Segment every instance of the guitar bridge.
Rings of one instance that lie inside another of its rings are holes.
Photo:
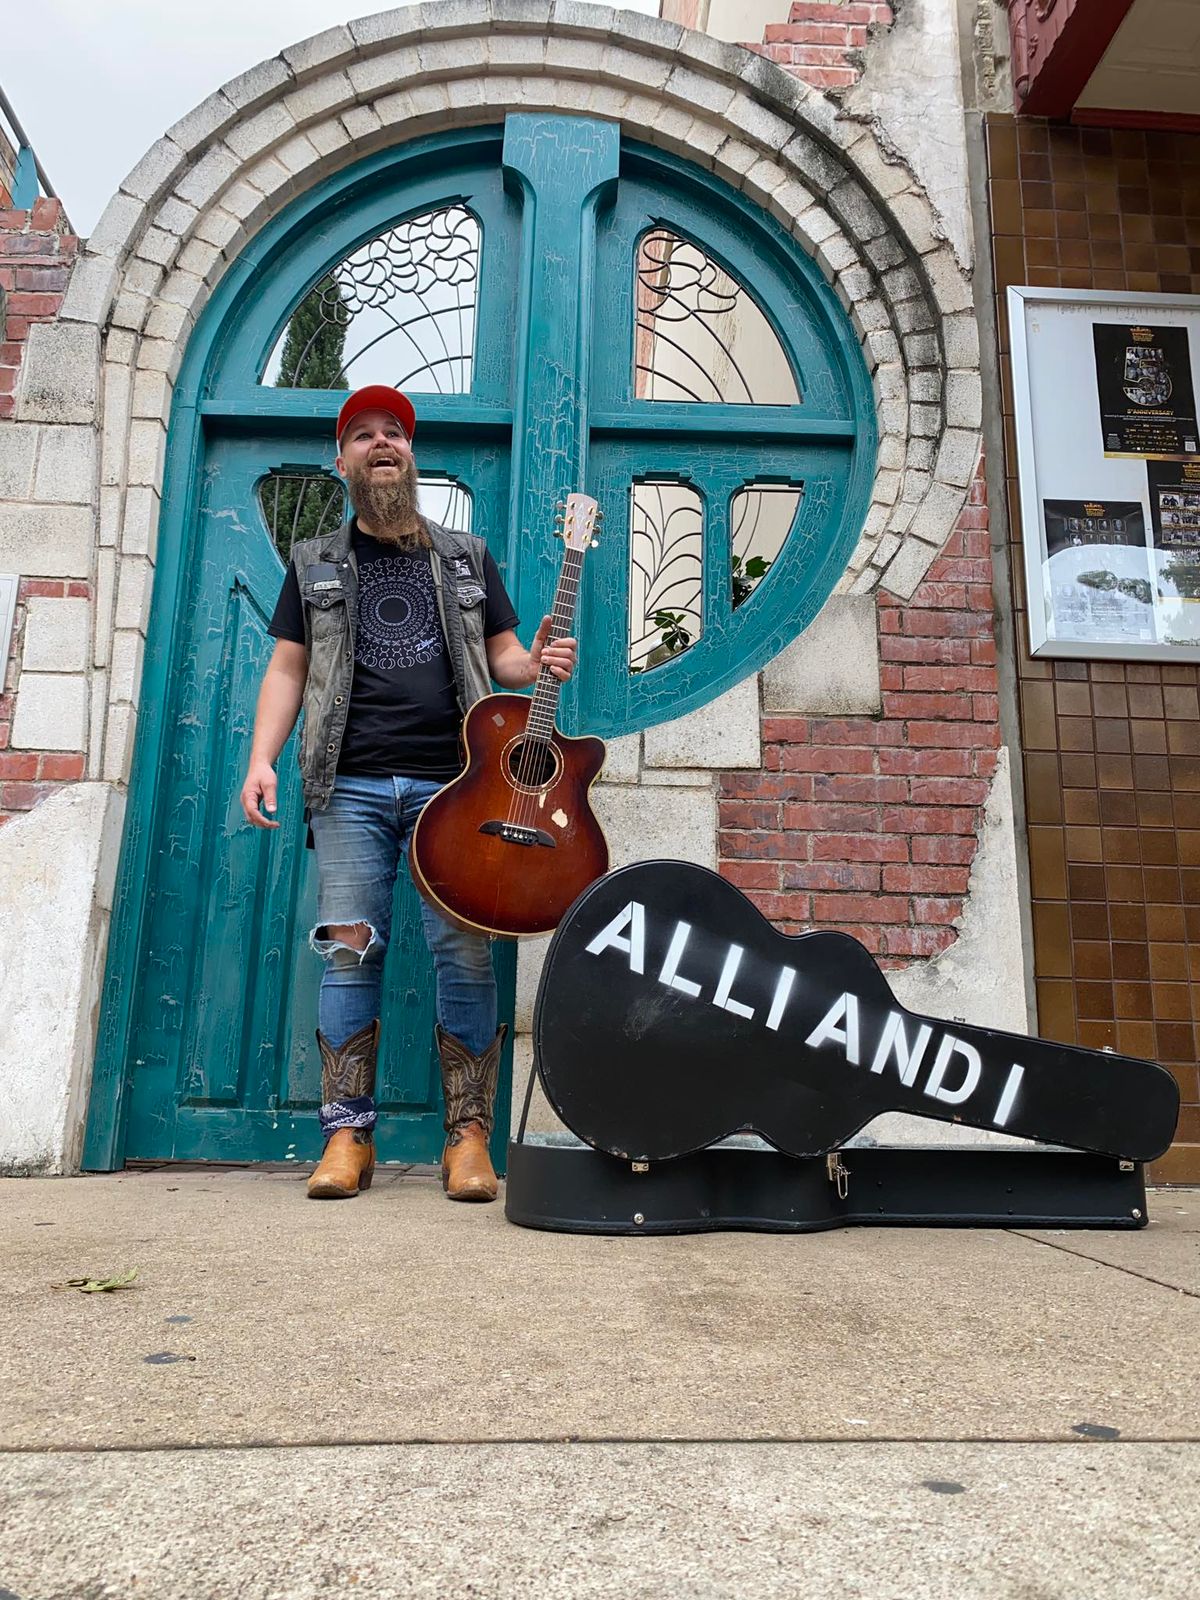
[[[478,829],[479,833],[497,835],[506,842],[527,846],[538,845],[549,848],[556,848],[556,842],[548,832],[539,828],[521,825],[497,819],[491,819],[483,823]]]

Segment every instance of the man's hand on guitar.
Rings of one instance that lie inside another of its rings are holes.
[[[553,622],[552,616],[547,615],[543,619],[534,638],[529,652],[534,681],[542,665],[548,666],[555,677],[566,682],[572,675],[576,667],[578,648],[577,640],[573,638],[550,640]]]
[[[277,805],[277,781],[273,765],[264,761],[251,762],[240,797],[242,808],[247,821],[257,828],[272,829],[279,827],[279,822],[263,815],[260,805],[264,805],[268,812],[274,813]]]

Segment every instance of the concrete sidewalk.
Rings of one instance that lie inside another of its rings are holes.
[[[1151,1227],[1131,1234],[880,1229],[791,1237],[735,1234],[603,1240],[525,1231],[506,1224],[501,1207],[448,1206],[432,1178],[380,1174],[371,1193],[346,1204],[307,1204],[300,1172],[162,1170],[82,1179],[0,1181],[0,1596],[306,1596],[329,1592],[497,1596],[842,1594],[869,1597],[1185,1596],[1195,1592],[1200,1375],[1200,1194],[1165,1190],[1151,1196]],[[136,1289],[94,1296],[50,1285],[136,1268]]]

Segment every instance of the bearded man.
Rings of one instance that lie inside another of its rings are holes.
[[[325,1151],[308,1184],[310,1198],[347,1198],[369,1187],[374,1169],[375,1083],[381,984],[397,872],[422,806],[461,769],[459,733],[465,711],[495,683],[512,690],[533,685],[543,663],[562,681],[572,674],[577,653],[575,639],[550,640],[551,617],[544,617],[529,651],[516,638],[517,618],[484,539],[444,529],[420,515],[412,441],[416,421],[413,403],[395,389],[374,385],[351,394],[338,416],[336,469],[346,482],[354,516],[332,535],[296,542],[269,630],[277,642],[258,697],[252,749],[240,803],[254,827],[278,828],[275,762],[303,708],[299,755],[305,805],[318,865],[318,921],[309,942],[325,962],[318,1004]],[[497,998],[488,938],[457,930],[421,901],[423,928],[437,973],[437,1041],[446,1105],[442,1182],[451,1200],[493,1200],[498,1188],[488,1152],[504,1029],[497,1029]]]

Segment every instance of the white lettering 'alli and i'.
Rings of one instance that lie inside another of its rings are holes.
[[[963,1105],[978,1088],[982,1069],[981,1056],[972,1045],[947,1031],[942,1034],[921,1092],[948,1105]],[[869,1066],[872,1073],[881,1074],[893,1059],[902,1085],[914,1088],[935,1032],[929,1023],[921,1023],[910,1048],[903,1012],[889,1010]],[[863,1066],[859,997],[847,991],[839,996],[804,1041],[809,1049],[839,1044],[848,1064]],[[627,954],[630,972],[645,976],[645,908],[641,902],[631,901],[585,946],[593,956],[613,949]],[[680,972],[692,928],[682,919],[675,924],[657,981],[691,998],[702,999],[702,984]],[[745,947],[730,943],[710,1003],[748,1021],[755,1017],[755,1008],[733,997],[733,987],[742,966]],[[778,1032],[798,976],[795,968],[780,966],[763,1026]],[[991,1122],[996,1127],[1006,1126],[1018,1096],[1025,1068],[1012,1064]],[[963,1072],[960,1083],[946,1083],[953,1070]]]

